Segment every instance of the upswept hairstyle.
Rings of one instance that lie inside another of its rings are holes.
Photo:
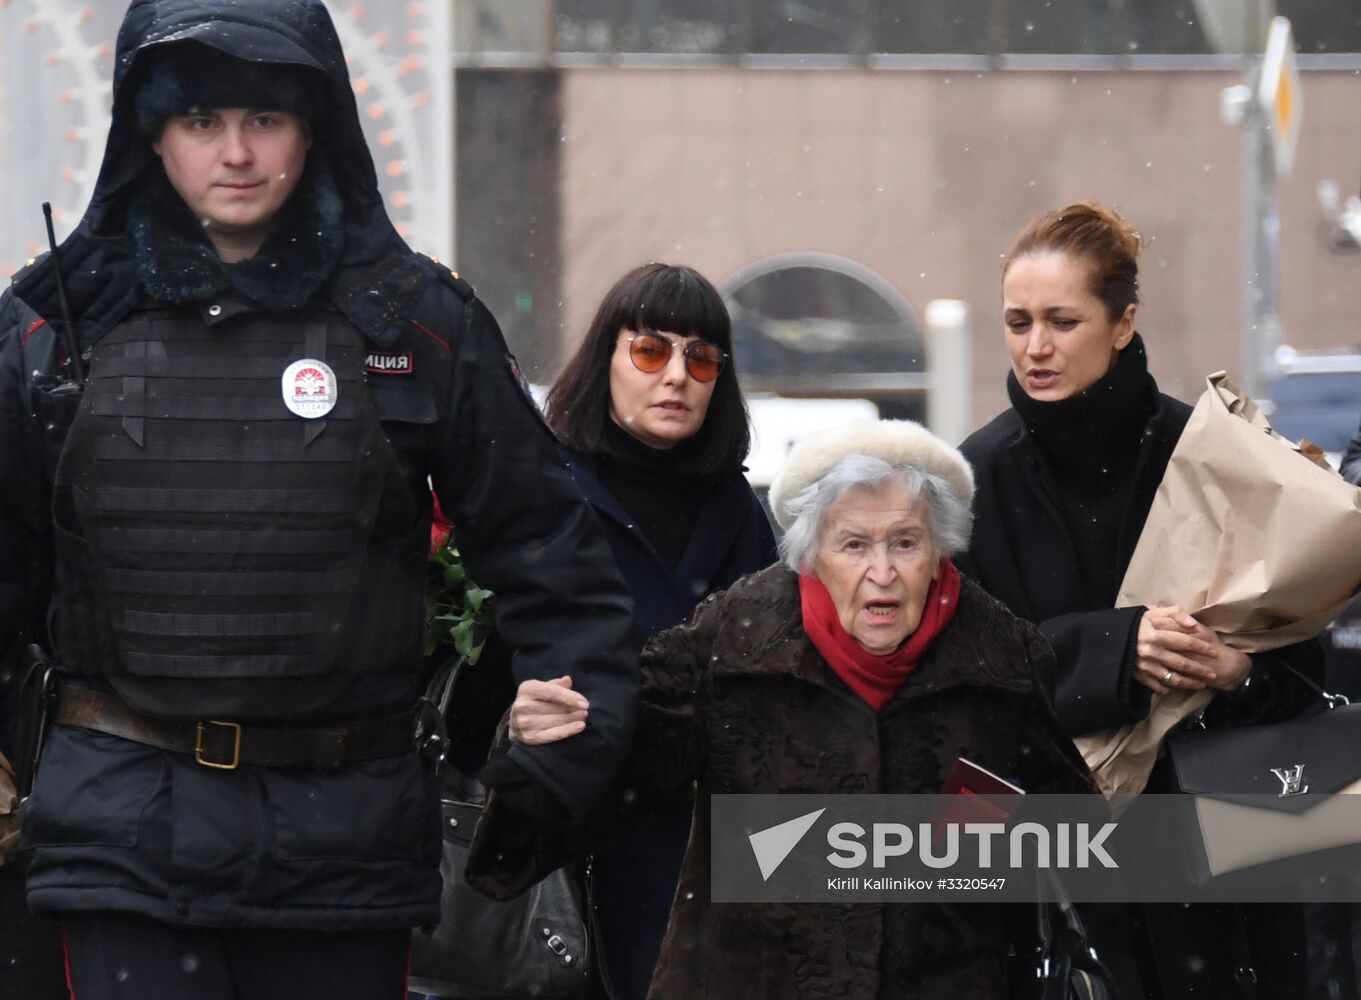
[[[610,421],[609,370],[620,331],[661,331],[696,337],[715,343],[729,356],[716,382],[704,422],[694,439],[707,466],[716,470],[740,466],[751,447],[748,414],[740,392],[733,353],[730,316],[716,288],[692,268],[653,262],[631,269],[604,295],[584,339],[548,393],[545,410],[547,422],[564,445],[588,455],[607,451],[606,431]]]
[[[1025,256],[1047,252],[1061,252],[1089,266],[1089,290],[1104,303],[1110,321],[1120,320],[1129,305],[1138,303],[1138,274],[1137,259],[1142,243],[1140,235],[1115,209],[1085,200],[1047,213],[1031,221],[1020,234],[1004,258],[1002,272],[1004,277],[1014,261]]]

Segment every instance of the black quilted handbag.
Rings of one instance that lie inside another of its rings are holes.
[[[1049,872],[1042,872],[1054,901],[1037,903],[1032,912],[1032,922],[1022,930],[1020,945],[1014,948],[1010,961],[1011,1000],[1119,1000],[1113,976],[1099,959],[1089,940],[1076,910],[1057,880]]]
[[[457,660],[439,669],[427,692],[417,741],[435,752],[441,786],[442,841],[441,874],[443,881],[440,922],[435,927],[418,929],[412,936],[410,991],[459,1000],[536,997],[545,1000],[568,1000],[584,993],[589,973],[590,951],[581,888],[569,869],[559,869],[512,901],[495,901],[479,894],[463,876],[472,835],[483,810],[484,794],[480,784],[446,760],[447,738],[442,727],[462,662]]]

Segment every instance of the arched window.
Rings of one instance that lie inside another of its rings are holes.
[[[724,293],[734,322],[734,353],[744,386],[749,390],[773,392],[786,396],[861,397],[875,401],[883,416],[922,419],[927,382],[925,354],[919,321],[906,300],[884,279],[853,261],[827,254],[805,253],[776,256],[742,270],[724,284]]]

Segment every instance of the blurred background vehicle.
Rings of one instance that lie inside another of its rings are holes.
[[[1305,353],[1285,346],[1276,352],[1276,373],[1268,385],[1264,408],[1276,430],[1293,440],[1307,439],[1320,447],[1334,468],[1338,467],[1342,453],[1361,423],[1361,345],[1348,352]]]

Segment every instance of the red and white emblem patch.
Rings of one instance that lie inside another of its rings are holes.
[[[291,412],[306,419],[320,418],[328,414],[336,404],[338,396],[338,383],[333,370],[324,362],[313,359],[304,359],[291,363],[284,371],[281,385],[283,401]]]

